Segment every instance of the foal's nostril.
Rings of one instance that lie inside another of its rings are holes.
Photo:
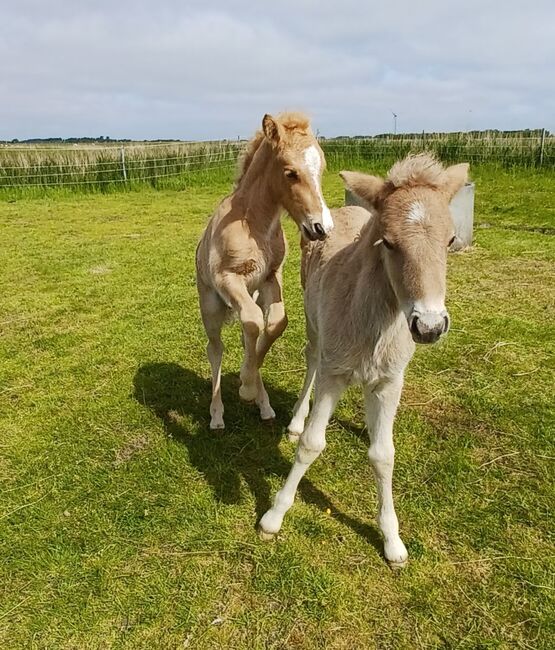
[[[450,325],[450,320],[448,315],[445,315],[443,319],[444,321],[443,333],[447,333],[449,329]]]
[[[418,325],[418,316],[414,315],[411,320],[410,323],[410,330],[412,334],[417,335],[419,334]]]
[[[313,227],[315,231],[319,238],[324,238],[326,233],[323,227],[320,223],[317,222],[313,224]]]

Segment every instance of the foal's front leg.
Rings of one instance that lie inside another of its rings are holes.
[[[275,340],[280,337],[287,325],[287,318],[283,301],[282,290],[281,268],[266,280],[260,287],[257,303],[263,311],[265,319],[263,330],[258,338],[256,347],[257,363],[258,371],[263,364],[265,357]],[[258,391],[256,402],[260,410],[262,420],[270,420],[275,418],[275,413],[271,405],[259,370],[257,379],[258,385]]]
[[[255,401],[260,405],[262,418],[267,419],[276,415],[272,412],[268,414],[264,408],[262,391],[266,395],[258,369],[257,342],[264,327],[264,318],[262,310],[249,293],[243,278],[229,273],[224,279],[223,286],[233,307],[238,314],[242,325],[244,348],[244,360],[240,371],[241,385],[239,389],[239,396],[246,401]]]
[[[373,468],[377,485],[378,501],[378,524],[384,539],[384,555],[391,565],[400,567],[406,563],[408,556],[407,550],[399,535],[399,528],[397,516],[394,507],[392,489],[392,479],[394,463],[393,424],[401,393],[404,378],[400,374],[396,379],[384,382],[373,388],[369,386],[364,387],[366,418],[371,444],[368,453],[369,460]]]
[[[292,505],[298,485],[308,468],[320,454],[326,446],[325,430],[337,402],[347,383],[344,377],[329,375],[324,377],[320,376],[316,379],[315,397],[312,411],[306,428],[300,438],[296,453],[296,459],[283,487],[276,495],[272,506],[263,516],[259,524],[259,534],[264,539],[269,539],[279,532],[285,514]]]
[[[272,345],[282,334],[287,326],[287,319],[283,299],[281,268],[268,278],[260,287],[257,302],[263,310],[265,317],[265,323],[264,328],[257,342],[257,360],[259,369],[262,365],[265,357]]]

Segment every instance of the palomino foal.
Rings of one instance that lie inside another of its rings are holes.
[[[370,438],[369,458],[376,477],[379,504],[378,525],[383,535],[385,557],[393,565],[403,565],[407,559],[407,551],[399,535],[392,493],[392,476],[394,459],[393,424],[402,388],[404,371],[414,352],[414,343],[433,343],[449,329],[449,319],[445,306],[447,249],[453,237],[453,226],[448,205],[451,198],[467,179],[468,164],[461,164],[445,168],[427,153],[405,158],[392,167],[386,180],[353,172],[341,172],[347,187],[365,201],[375,215],[360,207],[347,207],[334,211],[335,229],[325,241],[303,245],[302,267],[308,342],[306,349],[307,371],[304,385],[289,426],[290,438],[296,439],[300,435],[295,461],[283,488],[277,493],[272,507],[261,519],[259,529],[263,539],[279,532],[285,514],[292,504],[297,487],[304,473],[325,447],[325,429],[340,396],[349,384],[362,383],[364,394],[367,426]],[[313,406],[306,428],[304,423],[309,411],[310,393],[315,377],[315,393]]]
[[[221,329],[226,318],[233,311],[239,315],[243,330],[244,360],[240,373],[241,383],[239,394],[242,399],[257,402],[263,421],[275,417],[259,371],[268,350],[285,329],[287,322],[282,295],[282,268],[286,251],[286,243],[279,219],[284,208],[291,216],[308,240],[323,239],[334,225],[321,191],[321,177],[325,164],[323,152],[311,131],[308,119],[300,113],[284,113],[275,118],[265,114],[261,129],[250,142],[243,158],[235,191],[221,202],[209,222],[197,249],[196,259],[197,281],[201,313],[208,340],[207,352],[212,371],[211,429],[224,428],[220,382],[223,350]]]

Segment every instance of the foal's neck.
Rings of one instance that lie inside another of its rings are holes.
[[[244,204],[245,218],[251,228],[269,233],[277,226],[283,209],[280,202],[278,194],[275,189],[275,185],[272,181],[272,154],[268,143],[262,142],[251,164],[240,181],[234,195]]]

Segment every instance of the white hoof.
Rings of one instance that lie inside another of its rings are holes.
[[[408,564],[408,557],[407,559],[401,562],[388,561],[388,564],[391,570],[395,571],[404,569]]]
[[[264,405],[260,406],[260,416],[263,421],[269,421],[273,420],[277,417],[276,416],[275,412],[272,407],[268,404],[269,405]]]
[[[407,563],[408,559],[408,553],[404,544],[400,538],[395,539],[384,542],[384,554],[386,559],[392,568],[396,569],[404,567]]]
[[[287,437],[289,441],[290,442],[296,444],[298,443],[300,438],[300,434],[295,433],[288,430],[287,433]]]
[[[283,520],[283,516],[273,512],[271,507],[263,516],[260,520],[258,528],[262,539],[269,539],[274,536],[279,532]]]
[[[299,416],[294,416],[290,422],[287,428],[290,436],[294,436],[298,439],[299,436],[303,433],[304,429],[304,425],[305,419]]]
[[[263,541],[270,541],[275,538],[276,535],[273,533],[269,533],[264,530],[259,526],[258,529],[258,534],[259,538]]]
[[[210,425],[210,429],[214,430],[221,429],[225,428],[223,416],[224,414],[223,404],[216,404],[211,406],[210,411],[211,418]]]

